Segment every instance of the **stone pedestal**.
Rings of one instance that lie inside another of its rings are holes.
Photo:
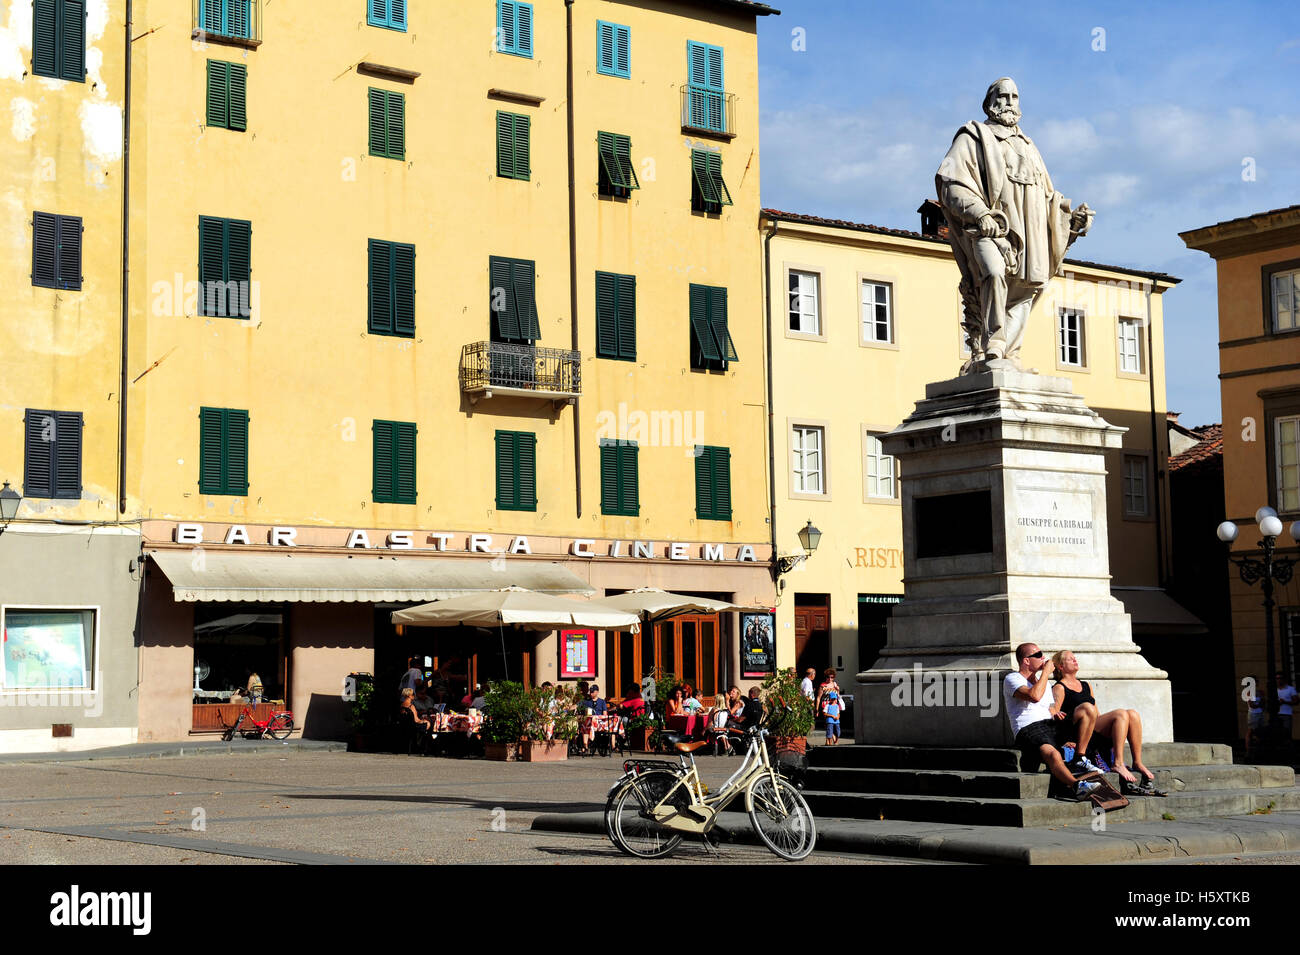
[[[863,743],[998,746],[1012,742],[1001,695],[1001,679],[1015,668],[1014,648],[1031,641],[1048,653],[1072,649],[1080,661],[1080,677],[1091,684],[1100,709],[1136,708],[1142,715],[1146,741],[1172,740],[1171,696],[1167,674],[1148,664],[1132,641],[1130,617],[1110,592],[1104,451],[1121,447],[1123,429],[1107,423],[1074,394],[1069,379],[999,369],[931,384],[911,415],[881,442],[900,461],[905,569],[904,598],[891,619],[887,644],[874,667],[857,675],[856,740]]]

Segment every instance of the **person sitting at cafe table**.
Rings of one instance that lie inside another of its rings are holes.
[[[638,684],[629,685],[626,696],[618,708],[621,715],[629,719],[644,715],[647,707]]]
[[[413,701],[413,705],[420,716],[426,718],[434,711],[434,702],[429,696],[426,687],[422,685],[415,689]]]
[[[678,685],[671,690],[665,709],[665,718],[672,718],[686,715],[684,710],[683,701],[683,689]]]
[[[583,755],[591,755],[591,744],[594,740],[596,733],[593,720],[587,717],[607,715],[608,705],[606,700],[600,698],[598,685],[592,684],[588,686],[587,697],[578,701],[578,711],[580,718],[580,734]]]
[[[687,684],[683,685],[683,708],[686,714],[690,715],[703,714],[707,709],[704,705],[695,695],[694,688]]]
[[[761,722],[763,714],[763,707],[760,697],[760,689],[757,685],[749,689],[748,699],[744,704],[741,722],[746,729],[756,726]]]
[[[415,691],[408,687],[401,690],[399,711],[409,713],[415,725],[423,728],[424,732],[431,733],[433,729],[432,723],[421,715],[414,703]]]
[[[246,688],[249,701],[255,704],[263,702],[263,685],[260,677],[256,671],[250,673]]]

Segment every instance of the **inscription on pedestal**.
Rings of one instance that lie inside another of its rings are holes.
[[[1097,535],[1092,492],[1038,487],[1015,486],[1012,495],[1012,515],[1008,547],[1024,554],[1045,557],[1087,557],[1097,553]]]

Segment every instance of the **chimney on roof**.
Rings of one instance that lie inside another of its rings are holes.
[[[946,220],[942,208],[935,199],[926,199],[916,211],[921,215],[921,235],[947,238],[948,230]]]

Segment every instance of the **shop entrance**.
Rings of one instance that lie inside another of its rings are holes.
[[[894,608],[901,600],[901,596],[885,594],[858,594],[858,669],[863,672],[873,666],[887,643],[888,623]]]
[[[193,632],[194,668],[192,732],[218,731],[233,723],[246,702],[251,701],[250,685],[260,682],[263,703],[253,709],[260,720],[273,708],[285,706],[289,690],[289,651],[286,607],[276,605],[260,604],[198,603],[195,607]]]
[[[814,669],[817,675],[816,684],[820,682],[825,671],[831,664],[829,613],[829,594],[795,594],[795,672],[801,677],[809,667]]]
[[[375,684],[382,690],[389,686],[395,696],[403,675],[411,665],[423,670],[436,690],[445,688],[446,701],[457,705],[474,685],[507,679],[529,686],[533,683],[535,633],[507,626],[503,632],[469,627],[428,627],[406,626],[400,635],[390,619],[391,611],[400,607],[375,608]]]
[[[689,683],[696,691],[697,697],[717,695],[724,679],[720,665],[721,625],[718,614],[704,615],[691,614],[660,621],[638,633],[607,631],[605,643],[607,683],[606,696],[620,699],[654,669],[657,676],[672,673],[678,683]]]

